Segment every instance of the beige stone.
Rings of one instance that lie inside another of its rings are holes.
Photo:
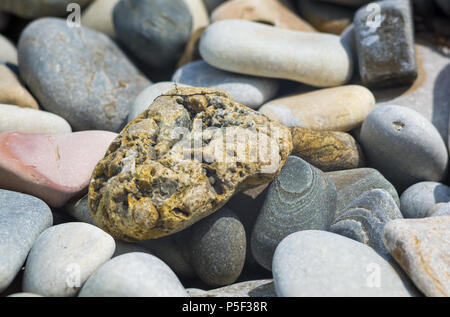
[[[22,86],[17,77],[6,65],[0,63],[0,104],[5,104],[16,105],[22,107],[37,109],[39,108],[37,102],[31,94]]]
[[[5,37],[1,34],[0,35],[0,61],[11,63],[15,65],[19,64],[18,63],[17,50],[15,46]]]
[[[314,130],[337,131],[349,131],[360,126],[365,119],[375,106],[375,99],[371,92],[366,88],[362,86],[352,85],[317,90],[312,92],[285,97],[271,101],[261,107],[259,111],[270,118],[279,122],[287,126],[298,126]]]
[[[203,2],[203,0],[184,0],[188,7],[191,13],[192,17],[192,34],[201,28],[204,28],[209,25],[209,16],[206,8]]]
[[[114,38],[115,37],[115,33],[113,21],[113,10],[115,6],[120,0],[96,0],[86,9],[85,9],[81,19],[81,22],[83,26],[90,28]]]

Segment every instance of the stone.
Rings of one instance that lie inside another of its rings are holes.
[[[74,3],[78,4],[82,8],[88,5],[92,0],[29,0],[25,1],[7,0],[2,0],[0,4],[0,11],[3,11],[11,13],[25,19],[32,19],[47,16],[63,16],[67,14],[67,9],[69,4]]]
[[[20,83],[18,78],[14,72],[9,68],[5,65],[0,63],[0,104],[9,104],[24,107],[38,109],[38,105],[36,101],[26,89]]]
[[[294,126],[298,126],[314,130],[337,131],[349,131],[360,126],[365,119],[375,107],[375,100],[373,95],[366,87],[354,85],[345,86],[323,89],[310,92],[297,94],[290,96],[284,97],[270,101],[261,107],[259,111],[270,118],[290,127]]]
[[[438,203],[446,203],[450,202],[450,187],[438,182],[420,182],[411,186],[403,192],[400,198],[401,204],[401,212],[405,218],[422,218],[427,217],[428,212]]]
[[[88,196],[87,194],[82,197],[81,198],[69,201],[68,203],[64,205],[64,212],[81,222],[84,222],[92,225],[96,225],[96,224],[90,212],[89,206],[88,203]]]
[[[181,232],[181,238],[186,253],[188,254],[189,260],[197,275],[203,282],[210,286],[223,286],[233,284],[239,277],[243,269],[246,257],[246,235],[243,224],[232,210],[226,208],[222,208],[210,216],[196,223],[187,229]]]
[[[291,155],[299,157],[321,170],[325,172],[357,168],[364,166],[364,158],[360,147],[351,135],[343,132],[329,131],[316,131],[300,127],[290,127],[293,144],[293,150]]]
[[[73,132],[68,122],[63,118],[55,114],[48,112],[35,109],[21,107],[13,105],[8,105],[0,104],[0,133],[7,132],[13,132],[45,134],[65,134]]]
[[[114,258],[103,265],[90,277],[81,290],[79,296],[82,297],[184,297],[188,296],[186,291],[174,273],[166,264],[156,257],[149,254],[136,252],[122,255]]]
[[[448,1],[444,0],[436,0],[434,1],[447,16],[450,16],[450,3]]]
[[[28,134],[13,132],[0,134],[0,188],[23,192],[40,198],[52,207],[61,207],[71,198],[79,194],[87,188],[92,173],[97,163],[104,155],[109,145],[116,137],[115,133],[104,131],[84,131],[75,133],[54,135],[44,134]]]
[[[94,226],[83,223],[78,222],[74,223],[67,223],[51,227],[44,231],[39,237],[34,244],[27,259],[23,280],[23,291],[39,294],[45,296],[67,297],[76,295],[86,280],[104,263],[110,259],[114,252],[115,246],[114,240],[111,236]]]
[[[221,70],[211,66],[203,61],[196,61],[185,65],[177,70],[172,77],[172,82],[180,83],[189,86],[214,88],[224,90],[228,92],[236,102],[254,109],[258,108],[263,104],[275,96],[279,87],[279,81],[268,78],[263,78],[233,73]]]
[[[298,157],[290,156],[278,177],[273,181],[269,187],[266,199],[254,226],[251,239],[252,252],[258,263],[268,270],[272,270],[272,260],[276,247],[285,237],[294,232],[305,230],[328,230],[334,218],[336,209],[336,188],[332,181],[322,172]]]
[[[281,28],[309,32],[315,32],[315,29],[308,23],[303,20],[280,2],[276,0],[233,0],[225,2],[214,10],[211,15],[212,22],[230,19],[238,19],[252,21],[266,24]]]
[[[17,65],[18,63],[17,50],[13,43],[11,43],[11,41],[1,34],[0,35],[0,62],[4,62],[14,64],[12,65]]]
[[[450,216],[450,203],[441,203],[437,204],[432,208],[428,211],[427,217],[441,217]]]
[[[203,33],[206,29],[206,27],[205,27],[197,29],[195,32],[194,31],[191,35],[186,45],[182,55],[180,59],[177,64],[177,69],[191,62],[202,59],[199,50],[199,44],[201,37]]]
[[[371,168],[361,168],[357,169],[329,172],[325,174],[332,180],[336,187],[337,193],[337,199],[336,218],[340,216],[346,207],[354,201],[365,192],[375,189],[382,189],[388,192],[392,197],[396,203],[397,206],[400,207],[400,200],[396,190],[391,183],[383,177],[383,175],[376,170]]]
[[[0,189],[0,293],[4,291],[13,281],[15,277],[20,271],[33,244],[43,230],[51,226],[53,222],[52,214],[50,208],[40,199],[24,194]]]
[[[383,233],[383,240],[387,248],[396,260],[409,276],[417,287],[427,296],[438,297],[446,297],[450,296],[450,264],[449,259],[450,255],[450,251],[449,247],[450,243],[450,217],[433,217],[422,219],[412,219],[396,220],[391,222],[386,225]]]
[[[364,193],[351,203],[344,210],[333,222],[329,231],[341,235],[370,246],[379,254],[387,260],[391,260],[389,251],[385,247],[382,240],[382,234],[384,226],[390,221],[403,218],[399,209],[391,195],[386,191],[382,189],[374,189]]]
[[[84,26],[105,34],[115,39],[115,33],[113,21],[113,11],[115,6],[120,0],[95,0],[89,6],[83,13],[81,20],[81,24]]]
[[[224,20],[212,24],[204,32],[200,41],[200,53],[204,60],[210,65],[223,70],[256,76],[287,79],[318,87],[339,86],[349,81],[353,73],[353,65],[351,49],[335,35],[315,32],[307,32],[288,30],[253,22],[242,20]]]
[[[352,22],[354,11],[351,9],[346,7],[342,7],[333,3],[326,3],[313,0],[299,0],[298,3],[299,11],[302,16],[320,32],[330,33],[338,35],[342,33]]]
[[[89,203],[91,212],[97,224],[116,238],[133,241],[158,238],[180,231],[219,209],[236,193],[269,182],[278,175],[292,149],[291,137],[288,129],[253,110],[234,102],[229,94],[220,90],[204,88],[177,88],[156,99],[148,109],[127,125],[111,145],[105,156],[95,168],[89,188]]]
[[[148,80],[142,76],[112,40],[107,36],[84,27],[76,28],[69,27],[64,19],[44,18],[35,21],[28,25],[21,35],[19,42],[19,60],[21,77],[39,101],[44,109],[59,115],[66,119],[75,130],[100,130],[117,131],[126,119],[134,97],[149,84]]]
[[[380,21],[381,23],[379,27],[374,27],[371,23],[367,23],[375,13],[366,6],[360,8],[356,13],[354,19],[354,30],[359,67],[359,71],[362,81],[366,86],[375,87],[388,87],[412,84],[417,77],[417,66],[414,45],[413,18],[411,4],[409,0],[386,0],[376,2],[379,7]]]
[[[273,262],[273,273],[276,293],[281,297],[410,297],[412,292],[404,283],[392,266],[369,246],[345,237],[330,232],[310,230],[293,233],[285,238],[276,249]]]
[[[186,290],[191,297],[277,297],[274,288],[274,284],[272,279],[264,279],[260,280],[247,281],[238,283],[224,287],[216,289],[206,291],[204,290],[191,288]]]
[[[362,125],[360,137],[360,142],[371,166],[378,170],[401,192],[413,184],[423,181],[440,181],[446,176],[449,155],[445,143],[436,128],[422,116],[414,110],[404,107],[392,105],[379,106],[371,112]]]
[[[155,67],[164,67],[174,65],[181,56],[192,30],[192,17],[188,7],[184,0],[175,0],[171,1],[159,0],[122,0],[115,6],[114,11],[113,18],[116,34],[120,42],[136,56],[140,61],[148,66]]]
[[[203,0],[204,4],[207,9],[210,14],[213,10],[227,0]]]
[[[198,30],[207,27],[209,24],[209,15],[204,3],[203,4],[203,0],[184,0],[189,9],[190,12],[192,17],[192,33],[194,33]]]

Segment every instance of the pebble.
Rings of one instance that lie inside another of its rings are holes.
[[[105,34],[112,38],[116,38],[113,21],[113,11],[116,4],[121,0],[95,0],[83,12],[81,19],[81,24],[84,26]]]
[[[360,147],[351,135],[343,132],[329,131],[316,131],[300,127],[290,127],[293,144],[293,150],[291,154],[303,159],[312,165],[325,172],[332,171],[358,168],[364,166],[364,158]]]
[[[88,187],[93,170],[96,164],[104,155],[109,145],[116,137],[115,133],[104,131],[84,131],[68,134],[49,135],[45,134],[28,134],[13,132],[0,134],[0,188],[25,192],[40,198],[52,207],[61,207],[71,198],[79,194]]]
[[[0,35],[0,62],[4,62],[14,64],[12,65],[17,65],[18,63],[17,50],[13,43],[11,43],[11,41],[1,34]]]
[[[24,263],[29,252],[33,244],[40,234],[44,230],[52,225],[53,221],[51,210],[44,202],[37,198],[24,194],[0,189],[0,293],[4,291],[12,282]]]
[[[110,259],[114,252],[115,246],[114,239],[106,233],[94,226],[88,224],[76,222],[78,223],[67,223],[51,227],[44,231],[35,242],[31,250],[26,263],[23,281],[23,291],[48,296],[64,297],[75,296],[89,276],[93,273],[104,263]]]
[[[375,107],[375,100],[373,95],[366,87],[354,85],[345,86],[323,89],[310,92],[297,94],[290,96],[277,99],[270,101],[261,107],[259,111],[268,117],[290,127],[294,126],[298,126],[314,130],[337,131],[349,131],[360,126],[369,114]]]
[[[214,68],[203,61],[196,61],[185,65],[177,70],[172,77],[172,82],[180,83],[189,86],[214,88],[224,90],[228,92],[236,102],[254,109],[258,108],[264,103],[273,98],[277,93],[279,86],[279,82],[273,79],[250,76],[233,73]]]
[[[200,55],[199,48],[199,44],[201,37],[203,33],[206,29],[206,27],[205,27],[197,29],[195,32],[194,31],[191,35],[186,45],[182,55],[177,64],[177,69],[191,62],[202,59]]]
[[[411,185],[423,181],[440,181],[446,176],[449,154],[445,144],[436,128],[422,116],[414,110],[404,107],[392,105],[379,106],[371,112],[362,125],[360,137],[360,142],[371,166],[378,170],[401,192]]]
[[[305,32],[282,29],[258,23],[242,20],[223,20],[210,25],[203,34],[200,43],[200,54],[207,63],[218,68],[228,71],[257,76],[287,79],[300,82],[314,86],[322,87],[342,85],[349,81],[353,73],[353,65],[351,49],[335,35],[315,32]]]
[[[79,297],[187,297],[188,295],[186,291],[172,270],[166,264],[156,257],[149,254],[136,252],[126,254],[116,257],[102,265],[87,281],[80,292]]]
[[[400,207],[400,200],[396,190],[392,184],[383,177],[377,170],[370,168],[361,168],[357,169],[329,172],[325,174],[334,182],[337,192],[337,200],[336,217],[340,216],[346,207],[354,201],[365,192],[375,189],[382,189],[388,192],[392,197],[396,203],[397,206]]]
[[[204,3],[203,4],[203,0],[184,0],[189,9],[190,12],[192,17],[192,30],[191,34],[195,33],[198,30],[207,27],[209,24],[209,15]]]
[[[396,203],[390,194],[386,191],[382,189],[374,189],[364,193],[346,207],[342,213],[334,220],[329,231],[368,245],[374,249],[379,254],[387,260],[391,260],[389,252],[385,247],[382,240],[382,234],[384,226],[389,222],[393,220],[403,218],[403,217]]]
[[[21,85],[18,78],[14,72],[6,65],[0,63],[0,104],[8,104],[31,108],[38,109],[38,104],[31,94]]]
[[[432,217],[423,219],[414,219],[396,220],[387,224],[383,233],[383,240],[387,248],[416,285],[426,296],[437,297],[446,297],[450,296],[450,264],[449,259],[450,255],[450,251],[449,247],[450,243],[450,217]]]
[[[277,297],[274,288],[274,284],[272,279],[263,279],[261,280],[255,280],[242,282],[216,289],[205,291],[205,290],[190,288],[192,289],[186,289],[190,297]]]
[[[65,213],[66,213],[74,218],[79,221],[82,222],[88,223],[92,225],[96,225],[96,224],[90,212],[88,202],[88,196],[87,194],[82,197],[78,199],[72,200],[65,204],[63,208]]]
[[[71,133],[72,129],[67,121],[58,115],[48,112],[29,108],[25,108],[13,105],[8,105],[0,104],[0,133],[7,132],[13,132],[45,134],[64,134]]]
[[[218,7],[212,12],[211,17],[212,22],[230,19],[238,19],[257,22],[266,24],[281,28],[309,32],[315,32],[316,30],[312,26],[290,10],[279,1],[275,0],[230,0],[232,1],[227,1]]]
[[[276,293],[281,297],[408,297],[412,295],[393,267],[370,247],[354,240],[330,232],[310,230],[297,232],[290,235],[283,240],[276,249],[273,262],[273,271]]]
[[[203,0],[204,3],[206,8],[210,14],[215,8],[216,8],[220,5],[226,1],[227,0]]]
[[[428,211],[427,217],[443,217],[450,216],[450,203],[441,203],[437,204],[432,208]]]
[[[88,5],[92,0],[29,0],[25,1],[9,0],[2,0],[0,3],[0,11],[3,11],[11,13],[25,19],[31,19],[46,16],[62,16],[67,14],[67,6],[71,3],[75,3],[79,4],[82,8]]]
[[[446,203],[450,202],[450,187],[438,182],[421,182],[411,186],[403,192],[400,198],[401,204],[401,212],[405,218],[424,218],[435,205],[439,203]]]
[[[83,27],[77,28],[70,28],[63,19],[49,18],[44,18],[35,21],[28,25],[21,35],[19,43],[19,60],[21,76],[41,104],[43,108],[61,116],[67,120],[75,130],[87,130],[91,129],[113,131],[119,130],[126,119],[134,97],[149,84],[148,80],[141,76],[136,69],[111,39],[105,35]]]
[[[409,0],[386,0],[377,2],[380,9],[379,13],[381,23],[379,27],[374,27],[371,23],[367,23],[372,17],[374,13],[368,6],[361,7],[356,13],[354,19],[354,29],[360,74],[362,81],[366,86],[375,87],[390,87],[398,85],[405,85],[413,83],[417,76],[417,66],[414,45],[413,18],[411,10],[411,4]]]
[[[140,61],[149,66],[154,67],[164,67],[174,65],[180,58],[191,33],[193,20],[189,9],[184,0],[175,0],[171,1],[159,0],[122,0],[115,6],[113,17],[116,34],[120,42],[136,56]]]
[[[269,270],[272,268],[272,259],[276,248],[283,238],[294,232],[304,230],[328,230],[334,218],[336,209],[336,189],[334,183],[322,172],[298,157],[290,156],[278,177],[271,183],[263,206],[258,216],[252,232],[251,243],[253,255],[260,265]]]

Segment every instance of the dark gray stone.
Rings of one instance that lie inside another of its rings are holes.
[[[374,189],[383,189],[391,195],[398,207],[400,207],[400,200],[396,190],[392,184],[383,177],[377,170],[370,168],[358,168],[360,169],[355,169],[331,172],[326,173],[335,184],[337,192],[337,200],[336,217],[338,217],[344,212],[345,208],[361,195],[367,191]]]
[[[0,0],[0,10],[12,13],[23,18],[29,19],[47,16],[63,16],[69,13],[66,10],[68,5],[71,3],[75,3],[79,4],[81,8],[86,6],[94,0]]]
[[[189,9],[183,0],[121,0],[114,9],[113,17],[116,34],[119,40],[142,62],[151,67],[163,67],[175,65],[183,53],[186,44],[190,36],[193,22]]]
[[[82,197],[82,198],[70,201],[63,207],[64,211],[74,218],[81,222],[90,223],[88,224],[96,225],[96,224],[90,212],[88,202],[88,196],[87,194]]]
[[[381,24],[379,27],[373,27],[373,24],[367,22],[372,21],[371,17],[374,13],[374,11],[365,6],[359,9],[356,13],[354,19],[355,35],[359,65],[359,69],[362,81],[365,85],[373,87],[382,87],[409,84],[413,82],[417,76],[417,66],[414,45],[413,21],[411,5],[409,0],[387,0],[375,2],[380,6]]]
[[[421,182],[411,186],[403,192],[400,198],[401,204],[400,210],[405,218],[422,218],[427,217],[428,212],[437,204],[450,202],[450,187],[437,182]]]
[[[24,194],[0,189],[0,292],[4,291],[13,280],[21,268],[33,244],[40,234],[53,223],[52,213],[49,207],[41,200],[32,196]]]
[[[388,260],[391,260],[390,252],[386,249],[382,240],[382,234],[384,226],[391,220],[403,218],[399,209],[391,195],[386,191],[382,189],[374,189],[364,193],[344,209],[346,210],[338,217],[334,221],[330,228],[331,232],[347,237],[370,246],[382,256]]]
[[[50,18],[44,18],[33,22],[25,28],[20,38],[18,49],[21,76],[45,109],[61,116],[67,120],[75,130],[101,130],[118,131],[126,119],[135,97],[139,92],[149,85],[149,81],[143,77],[111,39],[107,36],[84,27],[76,28],[69,27],[64,19]]]
[[[294,232],[305,230],[328,230],[330,225],[334,218],[336,209],[336,189],[334,183],[321,171],[298,157],[290,156],[277,178],[273,181],[269,187],[266,199],[254,226],[251,239],[251,245],[253,254],[258,263],[271,271],[273,255],[277,246],[283,238]]]

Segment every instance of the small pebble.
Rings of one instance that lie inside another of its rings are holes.
[[[437,182],[421,182],[413,185],[403,192],[400,198],[401,204],[400,210],[405,218],[422,218],[426,217],[429,211],[438,203],[446,203],[450,202],[450,187]]]

